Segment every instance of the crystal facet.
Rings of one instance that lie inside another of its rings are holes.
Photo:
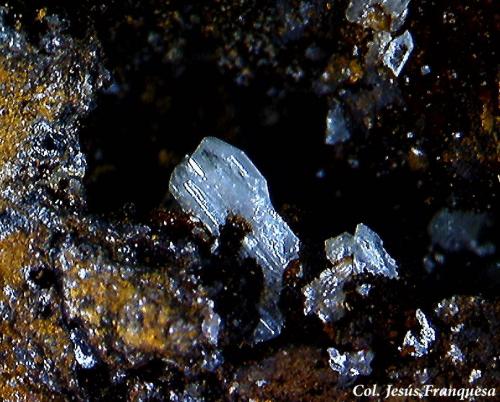
[[[383,246],[383,242],[377,234],[367,226],[363,224],[358,224],[355,232],[354,239],[355,243],[354,262],[355,272],[361,272],[366,271],[371,273],[374,275],[381,275],[393,279],[398,277],[397,266],[395,261],[387,252]]]
[[[496,247],[492,242],[485,242],[481,241],[483,232],[486,232],[491,223],[491,217],[484,213],[478,213],[456,210],[457,211],[449,210],[445,208],[437,213],[430,222],[428,229],[433,244],[449,252],[455,253],[463,250],[467,250],[473,252],[479,256],[487,256],[495,253]]]
[[[391,70],[396,77],[399,75],[408,59],[414,47],[413,40],[412,36],[408,30],[401,35],[393,39],[390,43],[383,57],[384,64]]]

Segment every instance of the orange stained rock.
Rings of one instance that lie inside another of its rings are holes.
[[[23,273],[23,269],[31,263],[30,243],[37,241],[36,235],[18,232],[0,241],[0,302],[8,306],[13,312],[12,318],[8,320],[0,320],[0,354],[2,358],[0,362],[0,400],[43,401],[52,401],[63,400],[46,387],[40,380],[41,368],[48,364],[54,366],[54,372],[59,373],[61,381],[71,388],[72,369],[75,364],[72,345],[67,334],[61,325],[61,312],[56,308],[46,317],[39,315],[35,306],[37,299],[28,289]],[[27,361],[23,361],[18,354],[21,350],[28,356]],[[16,296],[12,297],[13,292]]]

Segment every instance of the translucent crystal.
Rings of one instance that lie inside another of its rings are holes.
[[[325,143],[329,145],[333,145],[347,141],[350,137],[350,133],[347,126],[347,122],[344,116],[344,113],[341,106],[339,102],[335,102],[330,109],[327,115],[326,124],[326,130]]]
[[[205,137],[193,154],[178,165],[172,174],[169,185],[170,191],[183,209],[200,219],[212,234],[218,237],[220,226],[224,224],[229,214],[238,215],[246,219],[253,229],[244,237],[242,255],[254,258],[262,268],[265,282],[265,288],[259,305],[260,321],[255,331],[254,340],[258,342],[273,338],[280,333],[283,320],[277,304],[282,286],[282,274],[289,261],[298,257],[299,240],[284,221],[276,212],[272,206],[266,181],[244,152],[216,138]]]
[[[410,355],[417,357],[421,357],[427,354],[431,346],[434,342],[436,338],[436,334],[435,331],[430,324],[422,310],[418,309],[416,311],[416,318],[419,323],[421,328],[420,332],[416,335],[411,332],[413,331],[408,331],[405,336],[403,343],[403,347],[407,348],[411,348]]]
[[[213,345],[217,345],[220,328],[221,320],[220,316],[214,311],[214,303],[210,299],[207,303],[209,310],[207,315],[202,323],[202,332]]]
[[[429,65],[423,65],[421,68],[421,74],[424,75],[428,75],[431,71],[431,69]]]
[[[362,284],[356,288],[356,291],[362,296],[367,297],[372,287],[372,285],[368,284]]]
[[[392,71],[395,76],[399,76],[412,51],[414,46],[413,42],[413,38],[407,29],[403,34],[393,39],[390,43],[383,57],[383,61],[386,66]]]
[[[327,349],[330,357],[329,362],[330,367],[335,371],[339,373],[341,383],[352,382],[359,376],[366,376],[371,374],[372,370],[371,365],[374,355],[371,351],[362,351],[347,353],[342,353],[334,347]]]
[[[384,31],[374,33],[373,40],[368,43],[368,50],[365,56],[365,61],[368,66],[374,66],[379,64],[383,59],[385,52],[388,47],[390,42],[392,41],[391,33]]]

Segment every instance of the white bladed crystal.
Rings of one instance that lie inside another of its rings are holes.
[[[283,271],[290,261],[298,257],[299,240],[272,206],[266,181],[244,152],[214,137],[205,137],[194,153],[175,168],[170,179],[169,188],[171,193],[184,210],[197,217],[213,235],[218,236],[221,225],[224,225],[229,214],[239,215],[247,220],[252,229],[243,240],[242,255],[254,258],[263,270],[265,285],[259,306],[260,320],[254,334],[254,341],[259,342],[273,338],[280,333],[283,321],[278,305],[279,296],[281,291]]]

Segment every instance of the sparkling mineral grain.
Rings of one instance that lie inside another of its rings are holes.
[[[272,206],[266,181],[244,152],[216,138],[206,137],[191,156],[187,157],[173,172],[170,181],[170,192],[185,211],[195,216],[203,222],[211,233],[216,236],[230,214],[241,216],[251,225],[251,232],[244,237],[242,251],[243,255],[254,258],[262,268],[266,287],[259,307],[260,321],[255,331],[255,341],[260,342],[277,336],[281,332],[282,318],[277,304],[280,296],[283,272],[290,261],[298,257],[299,241],[283,219],[276,212]]]
[[[372,371],[371,364],[374,356],[373,352],[361,350],[361,351],[346,353],[342,353],[337,349],[332,347],[327,349],[330,357],[329,362],[330,367],[335,371],[339,373],[340,379],[340,383],[345,384],[352,382],[359,376],[365,376],[370,375]]]
[[[403,348],[407,348],[411,356],[417,357],[421,357],[429,353],[431,346],[435,342],[436,338],[436,332],[429,322],[422,310],[418,309],[416,311],[416,318],[420,326],[420,330],[417,335],[411,331],[408,331],[405,336],[403,343]]]
[[[325,269],[320,275],[320,277],[314,280],[302,290],[305,297],[304,314],[316,313],[319,318],[324,322],[335,321],[343,317],[344,313],[344,308],[345,294],[343,290],[345,279],[341,276],[331,269]]]
[[[347,141],[350,137],[350,133],[348,129],[347,123],[342,107],[339,102],[335,102],[331,107],[327,115],[326,124],[326,130],[325,143],[329,145],[333,145]]]

